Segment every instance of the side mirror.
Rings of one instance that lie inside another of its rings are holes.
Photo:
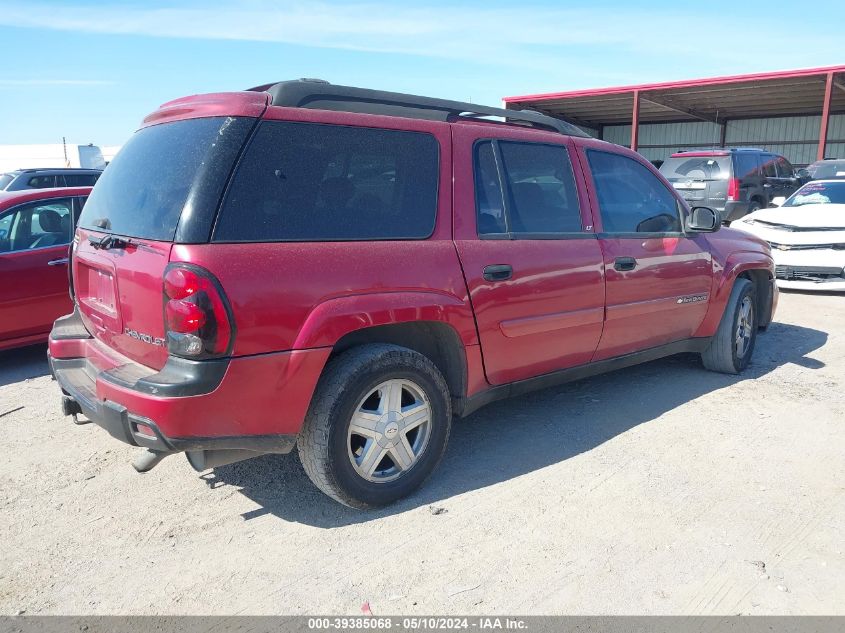
[[[686,220],[686,230],[692,232],[713,232],[718,231],[721,225],[721,219],[720,214],[708,207],[693,207]]]
[[[769,204],[770,207],[779,207],[783,205],[783,204],[786,200],[786,198],[782,196],[779,196],[772,199]]]

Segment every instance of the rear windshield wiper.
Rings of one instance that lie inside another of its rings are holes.
[[[132,244],[131,240],[124,239],[113,235],[105,235],[101,237],[89,237],[89,243],[95,250],[124,249]]]

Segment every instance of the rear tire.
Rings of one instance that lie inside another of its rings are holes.
[[[729,374],[737,374],[746,369],[752,356],[756,340],[758,320],[755,285],[747,279],[739,278],[735,282],[727,305],[717,331],[706,350],[701,355],[705,368],[712,371]]]
[[[761,204],[756,200],[752,200],[749,204],[748,211],[747,209],[746,215],[753,213],[757,211],[761,208]]]
[[[377,344],[353,348],[342,353],[329,362],[319,383],[298,439],[298,450],[304,469],[314,484],[327,495],[347,506],[362,509],[384,506],[408,495],[420,486],[436,467],[444,454],[450,430],[452,413],[448,388],[442,374],[428,358],[416,352],[396,345]]]

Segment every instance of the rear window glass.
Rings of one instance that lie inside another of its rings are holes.
[[[262,123],[240,163],[224,203],[214,234],[215,241],[313,241],[403,239],[424,239],[432,234],[436,215],[438,179],[438,143],[432,135],[425,133],[319,124],[267,121]]]
[[[230,152],[233,145],[241,146],[246,133],[239,119],[228,117],[213,117],[180,121],[147,127],[134,134],[99,178],[80,217],[79,226],[88,229],[153,240],[173,241],[183,209],[190,203],[189,196],[195,190],[206,196],[215,187],[218,201],[223,183],[214,172],[219,160],[229,163],[225,169],[230,171],[233,157],[219,157],[222,153]]]
[[[14,175],[10,174],[0,174],[0,190],[4,190],[14,179]]]
[[[810,176],[816,179],[841,178],[845,178],[845,161],[825,161],[820,163],[815,163],[808,166],[807,170]]]
[[[671,182],[682,180],[690,180],[702,181],[724,179],[729,178],[731,164],[730,156],[710,156],[702,157],[672,157],[666,160],[660,167],[660,172]]]

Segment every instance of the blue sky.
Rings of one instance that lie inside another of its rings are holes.
[[[164,101],[189,94],[240,89],[276,80],[313,76],[337,82],[498,105],[502,96],[845,63],[845,6],[838,2],[664,2],[656,0],[642,4],[613,0],[581,2],[438,0],[407,0],[403,2],[299,2],[255,0],[96,2],[92,0],[0,0],[0,144],[60,142],[63,135],[72,143],[122,144],[144,116]]]

